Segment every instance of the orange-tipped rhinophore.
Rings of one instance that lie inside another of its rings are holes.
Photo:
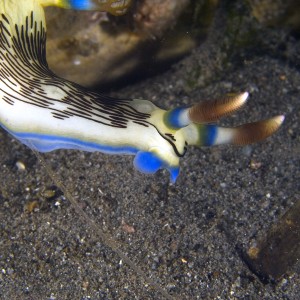
[[[200,124],[201,123],[207,123],[214,122],[218,120],[222,117],[228,116],[236,111],[242,107],[246,103],[249,93],[245,92],[234,96],[230,96],[214,100],[215,101],[205,101],[200,103],[193,106],[189,109],[189,115],[191,122]]]
[[[260,141],[266,138],[271,135],[276,131],[277,131],[280,126],[284,120],[284,115],[280,115],[269,119],[264,120],[251,123],[244,124],[234,128],[235,134],[232,143],[238,145],[245,145]]]

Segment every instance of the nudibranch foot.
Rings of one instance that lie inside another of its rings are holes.
[[[57,76],[49,69],[46,58],[46,26],[43,6],[54,5],[68,8],[85,9],[104,9],[116,14],[122,13],[129,5],[131,1],[61,0],[0,0],[0,125],[24,144],[41,152],[46,152],[58,149],[74,149],[86,151],[99,151],[112,154],[135,154],[134,164],[137,169],[145,173],[153,173],[160,169],[168,169],[173,183],[178,176],[180,159],[184,156],[189,145],[202,146],[210,146],[228,143],[242,145],[262,140],[276,131],[284,120],[282,115],[263,121],[246,124],[233,128],[224,128],[211,123],[234,112],[245,104],[248,96],[247,92],[211,101],[205,101],[194,105],[165,110],[146,100],[116,99],[89,90]]]

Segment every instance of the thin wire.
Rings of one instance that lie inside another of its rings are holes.
[[[144,279],[147,283],[155,288],[159,292],[167,299],[172,300],[176,299],[176,297],[172,296],[165,291],[159,284],[147,276],[143,270],[139,267],[128,257],[119,249],[119,246],[115,240],[111,236],[107,234],[102,231],[94,220],[92,219],[83,211],[78,202],[69,191],[68,189],[56,175],[53,170],[49,167],[44,159],[38,151],[34,149],[34,145],[30,145],[32,150],[44,168],[51,179],[58,188],[64,193],[65,197],[69,200],[76,212],[81,218],[81,219],[87,223],[92,230],[94,230],[102,240],[104,244],[110,248],[133,270]]]

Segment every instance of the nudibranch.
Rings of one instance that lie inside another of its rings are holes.
[[[98,151],[115,154],[135,154],[134,164],[137,169],[146,173],[153,173],[162,168],[167,169],[171,175],[171,181],[175,181],[179,173],[179,162],[186,152],[188,145],[209,146],[227,143],[242,145],[262,140],[276,131],[284,120],[284,116],[277,116],[269,119],[232,128],[225,128],[212,124],[220,118],[234,112],[245,104],[248,92],[212,101],[206,101],[190,106],[184,106],[169,110],[163,110],[148,100],[124,99],[116,99],[94,92],[55,75],[47,65],[45,48],[46,40],[46,26],[44,12],[44,7],[50,5],[76,9],[94,9],[105,10],[118,15],[125,12],[130,1],[92,0],[1,0],[0,5],[0,120],[1,126],[22,143],[41,152],[46,152],[61,148],[89,151]]]

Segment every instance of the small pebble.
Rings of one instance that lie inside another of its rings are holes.
[[[17,169],[20,171],[25,171],[26,167],[24,163],[21,161],[17,161],[16,164]]]

